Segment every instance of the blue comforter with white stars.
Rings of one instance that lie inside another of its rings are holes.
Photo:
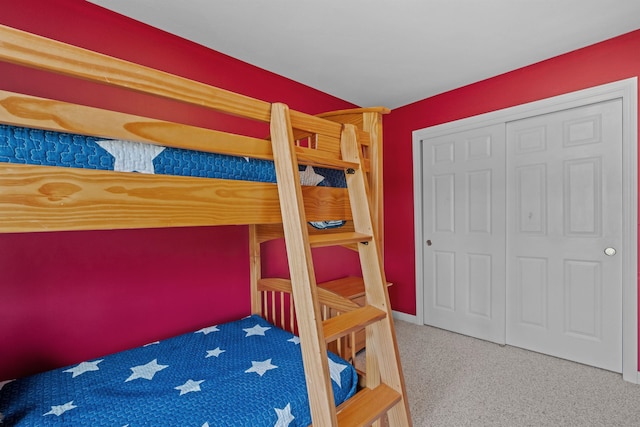
[[[311,420],[299,341],[296,336],[273,325],[258,316],[254,315],[237,321],[219,325],[70,366],[11,381],[0,382],[0,426],[107,426],[111,427],[164,426],[186,427],[243,426],[308,426]],[[355,394],[357,380],[355,369],[346,361],[329,352],[328,357],[336,405]]]
[[[125,172],[136,172],[143,173],[267,182],[275,182],[275,167],[271,161],[175,148],[129,141],[106,139],[89,136],[0,124],[0,162],[9,163],[68,167]],[[345,187],[346,183],[343,171],[320,168],[305,168],[301,177],[303,185],[314,185],[338,187]]]

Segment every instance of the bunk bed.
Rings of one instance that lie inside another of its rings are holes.
[[[318,360],[300,348],[297,334],[313,328],[307,320],[301,320],[292,296],[291,280],[261,278],[260,244],[283,236],[283,214],[274,166],[273,134],[263,139],[0,90],[0,147],[0,233],[171,227],[211,225],[250,225],[252,316],[133,349],[29,377],[0,382],[0,425],[211,425],[309,425],[319,412],[313,397],[326,392],[336,407],[354,395],[357,383],[356,369],[344,358],[354,359],[344,334],[336,335],[332,349],[346,358],[328,352]],[[322,176],[301,188],[309,233],[319,235],[336,226],[348,232],[354,229],[352,208],[342,173],[336,175],[332,169],[342,164],[341,143],[346,122],[362,147],[364,169],[369,172],[371,186],[381,185],[381,168],[372,155],[382,148],[376,145],[383,108],[343,111],[316,117],[159,71],[0,25],[0,60],[12,63],[183,102],[237,118],[274,125],[274,111],[281,112],[294,134],[296,158],[307,166],[299,168],[300,174]],[[318,288],[318,298],[325,318],[357,309],[358,304],[334,292]],[[311,378],[314,366],[331,366],[331,391],[318,391]],[[403,401],[404,386],[401,379],[381,402],[382,412]],[[230,377],[218,377],[212,363],[234,365],[219,369]],[[263,380],[259,386],[240,383],[238,377]],[[174,373],[172,366],[191,367],[191,373]],[[51,400],[54,388],[63,392],[57,401]],[[238,391],[244,400],[234,394],[221,399],[232,390]],[[131,152],[140,154],[140,159],[128,159]],[[359,328],[350,329],[352,343]],[[376,371],[369,384],[380,381]],[[366,368],[378,369],[374,359]],[[371,206],[381,206],[381,200],[374,199]],[[83,382],[89,388],[73,389]],[[117,397],[116,403],[103,399]],[[104,407],[116,410],[105,414]]]

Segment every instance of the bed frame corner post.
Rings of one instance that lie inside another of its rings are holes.
[[[249,241],[250,263],[250,278],[251,300],[251,310],[252,314],[257,314],[265,317],[267,313],[263,313],[261,292],[258,285],[261,278],[261,262],[260,243],[258,237],[257,225],[249,225]]]

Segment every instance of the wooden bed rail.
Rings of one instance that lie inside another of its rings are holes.
[[[242,116],[269,123],[270,113],[270,104],[228,91],[220,89],[161,71],[53,40],[6,26],[0,26],[0,59],[6,62],[65,75],[171,99],[208,108],[214,110]]]
[[[272,323],[284,329],[298,334],[295,306],[291,297],[292,293],[291,280],[282,278],[269,278],[257,280],[257,293],[254,289],[257,305],[253,311]],[[329,290],[318,287],[318,298],[322,319],[326,320],[344,313],[358,309],[360,306],[349,299]],[[355,332],[346,337],[342,337],[329,342],[329,349],[355,364],[356,349],[353,345],[349,345],[349,341],[356,342]]]
[[[196,81],[88,50],[5,26],[0,24],[0,60],[10,63],[69,76],[111,86],[170,99],[224,113],[268,123],[271,117],[271,104],[266,102],[218,88]],[[299,112],[291,111],[292,127],[315,134],[322,134],[339,140],[342,126],[337,123]]]
[[[84,169],[8,164],[0,163],[0,233],[50,231],[143,228],[270,223],[281,223],[281,219],[276,184],[160,175],[148,175]],[[306,187],[302,190],[307,194],[307,215],[311,221],[324,219],[327,212],[331,212],[338,218],[351,218],[345,189],[326,187]]]
[[[0,123],[23,127],[27,127],[99,137],[155,144],[170,147],[216,153],[267,160],[273,160],[271,144],[268,140],[213,130],[97,108],[21,94],[0,90]]]
[[[266,160],[273,160],[272,146],[269,140],[160,120],[124,113],[21,94],[0,90],[0,123],[23,127],[28,127],[100,137],[155,144],[170,147]],[[298,136],[300,142],[306,142],[307,146],[301,144],[296,149],[301,162],[316,165],[332,165],[339,161],[339,140],[323,134],[306,134]],[[368,133],[361,131],[360,138],[364,146],[368,146]]]

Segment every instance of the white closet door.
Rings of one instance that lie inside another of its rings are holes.
[[[622,257],[616,253],[622,246],[622,100],[615,100],[507,123],[507,306],[506,339],[508,344],[618,372],[622,372]]]
[[[500,124],[423,141],[424,235],[424,319],[427,324],[498,343],[504,343],[505,335],[505,181],[504,124]]]

